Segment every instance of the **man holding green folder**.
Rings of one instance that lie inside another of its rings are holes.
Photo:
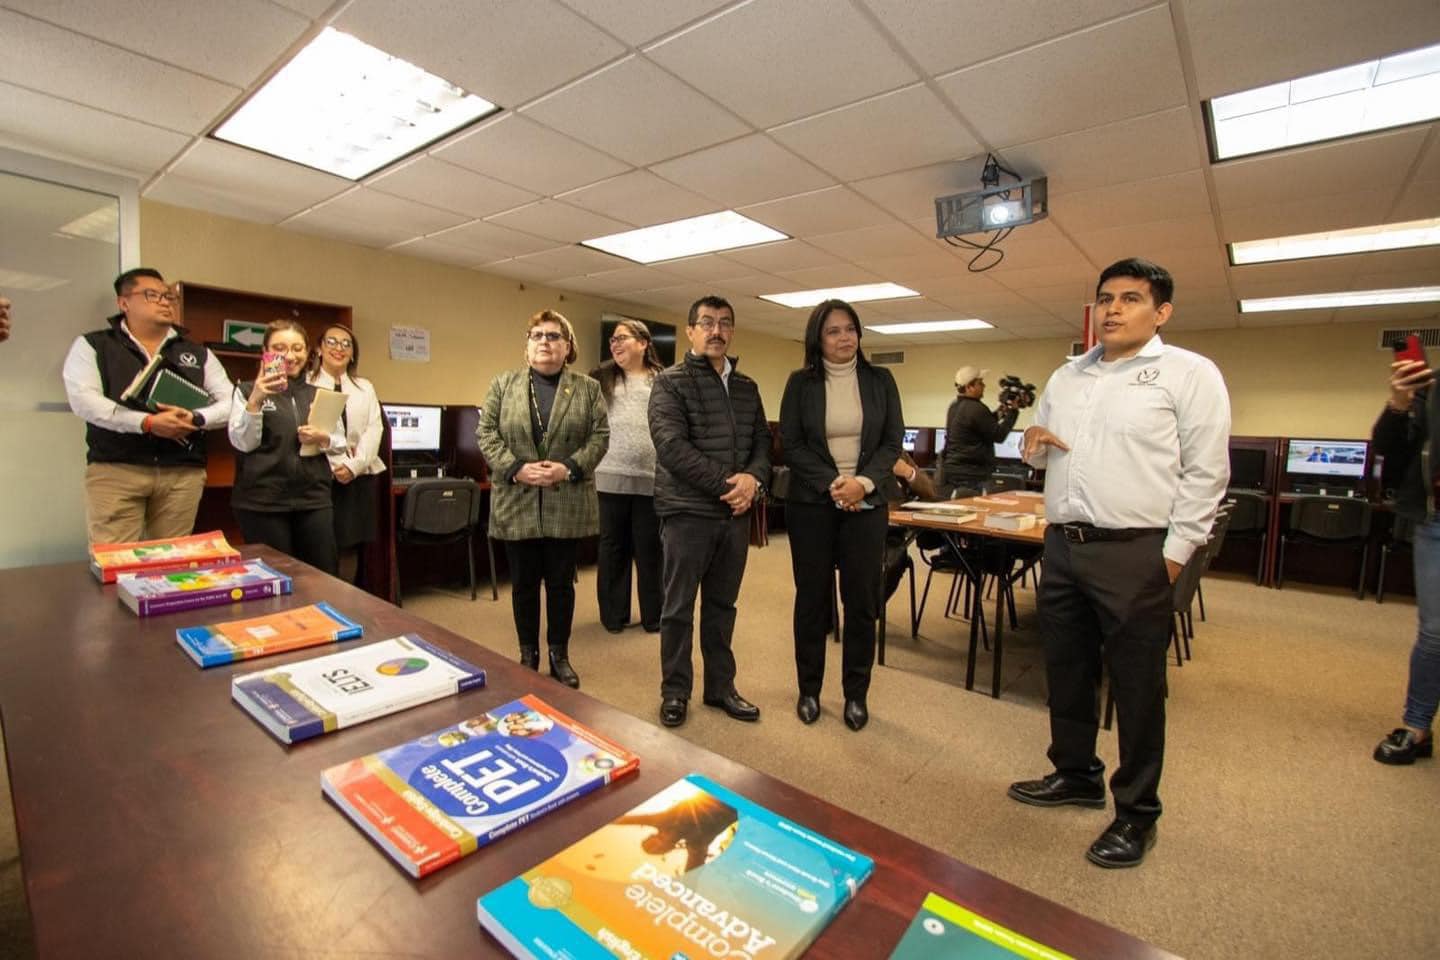
[[[86,488],[87,523],[90,543],[122,543],[148,539],[168,539],[191,534],[205,479],[206,452],[201,430],[223,428],[228,420],[232,387],[219,360],[202,345],[190,340],[178,323],[176,297],[158,271],[146,267],[123,272],[114,282],[119,312],[109,318],[107,327],[76,338],[61,371],[72,410],[86,422],[87,453]]]

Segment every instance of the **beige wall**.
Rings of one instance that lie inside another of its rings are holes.
[[[683,331],[684,317],[654,308],[571,293],[337,241],[146,201],[142,205],[142,257],[171,278],[263,293],[352,305],[356,331],[365,346],[361,372],[375,382],[383,398],[416,402],[479,403],[492,376],[520,363],[524,319],[541,308],[557,308],[575,323],[582,353],[576,369],[589,370],[598,360],[598,323],[603,312],[616,312],[673,323]],[[1230,389],[1235,434],[1338,437],[1365,437],[1383,399],[1389,352],[1375,349],[1380,323],[1349,323],[1299,327],[1185,332],[1179,317],[1169,340],[1207,355],[1219,365]],[[907,363],[893,369],[901,390],[907,424],[939,426],[953,397],[952,374],[961,364],[974,363],[993,370],[986,399],[994,403],[1000,377],[1011,372],[1041,387],[1068,352],[1068,341],[1046,340],[906,349]],[[743,370],[759,382],[770,419],[777,418],[785,378],[803,359],[799,343],[763,335],[741,309],[734,348]],[[422,365],[388,360],[387,335],[391,324],[423,326],[431,331],[432,362]],[[871,333],[864,346],[878,350],[882,338]]]

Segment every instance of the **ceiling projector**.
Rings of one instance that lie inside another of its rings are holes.
[[[937,226],[937,238],[956,237],[1007,229],[1044,219],[1048,214],[1046,177],[1037,177],[1002,186],[987,186],[979,190],[937,198],[935,202]]]

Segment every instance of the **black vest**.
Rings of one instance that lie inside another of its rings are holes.
[[[232,494],[232,505],[237,508],[260,512],[283,512],[318,509],[330,506],[332,474],[328,458],[324,451],[312,456],[300,456],[297,428],[307,421],[316,388],[302,378],[290,379],[287,392],[267,397],[262,405],[262,431],[260,445],[253,452],[236,452],[236,473]],[[235,403],[244,405],[253,388],[253,381],[236,384]]]
[[[204,432],[198,430],[179,441],[148,434],[116,432],[87,423],[87,463],[121,463],[150,466],[203,466],[206,461]],[[103,395],[126,409],[150,413],[142,399],[123,401],[121,395],[148,361],[143,352],[120,327],[119,315],[110,319],[110,327],[86,334],[85,339],[95,351]],[[203,388],[208,350],[190,340],[177,328],[181,335],[167,340],[160,348],[162,367]]]

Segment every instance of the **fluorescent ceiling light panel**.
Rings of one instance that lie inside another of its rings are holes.
[[[590,247],[644,264],[789,239],[787,235],[729,210],[718,212],[583,241],[582,245]]]
[[[59,234],[70,238],[89,239],[108,243],[114,245],[118,243],[119,233],[119,208],[117,202],[112,201],[89,213],[72,220],[57,229]]]
[[[878,324],[865,324],[866,330],[882,334],[916,334],[987,329],[992,329],[994,325],[979,319],[959,319],[957,320],[928,321]]]
[[[1440,117],[1440,45],[1436,45],[1210,100],[1209,119],[1216,159],[1221,160],[1431,120]]]
[[[214,137],[352,180],[360,179],[498,109],[493,104],[419,68],[332,28],[325,29],[220,126]]]
[[[881,283],[763,295],[759,298],[785,306],[795,308],[805,308],[812,307],[828,299],[840,299],[850,303],[918,297],[920,293],[895,283]]]
[[[1228,244],[1231,262],[1238,265],[1302,259],[1440,245],[1440,217],[1423,220]]]
[[[1440,301],[1440,286],[1430,286],[1363,291],[1338,292],[1321,294],[1241,300],[1239,309],[1243,313],[1255,313],[1290,310],[1325,309],[1417,303]]]

